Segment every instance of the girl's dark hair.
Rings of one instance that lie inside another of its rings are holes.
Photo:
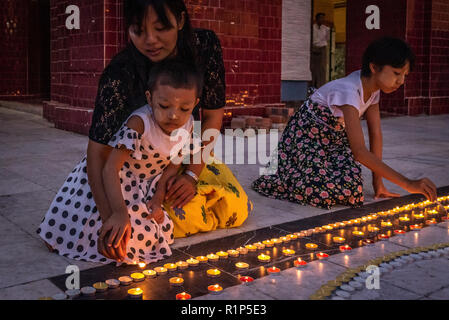
[[[176,48],[177,48],[179,57],[188,61],[196,62],[196,53],[193,44],[193,30],[186,6],[183,0],[124,0],[124,10],[126,29],[132,28],[132,32],[137,35],[141,34],[142,26],[147,14],[148,8],[150,5],[155,11],[159,20],[165,28],[171,28],[176,27],[171,24],[166,12],[167,9],[173,14],[178,22],[182,20],[182,14],[184,11],[185,21],[183,27],[178,33],[178,36]]]
[[[179,59],[168,59],[154,65],[151,69],[147,85],[150,92],[152,95],[157,85],[168,85],[176,89],[182,88],[185,89],[196,89],[197,97],[200,98],[202,93],[203,83],[203,78],[202,74],[198,69],[195,64],[188,63]]]
[[[394,68],[402,68],[408,61],[410,66],[410,72],[414,68],[415,60],[415,56],[409,45],[404,41],[398,38],[390,37],[383,37],[377,40],[376,40],[369,45],[363,54],[361,75],[367,77],[371,76],[370,63],[372,63],[381,68],[386,65],[392,66]]]

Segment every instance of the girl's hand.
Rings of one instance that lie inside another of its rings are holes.
[[[111,252],[111,250],[107,250],[114,248],[115,250],[117,260],[121,261],[124,257],[127,243],[131,237],[131,226],[128,214],[127,212],[122,212],[118,213],[113,213],[109,219],[103,224],[100,230],[99,239],[98,237],[99,246],[101,246],[100,242],[103,242],[104,246],[107,251]]]
[[[422,178],[424,179],[414,180],[410,180],[407,186],[406,190],[411,193],[417,193],[422,194],[430,201],[436,201],[437,197],[437,192],[435,184],[430,180],[427,178]]]
[[[384,186],[383,182],[373,182],[373,186],[375,194],[374,197],[374,199],[388,198],[393,198],[400,197],[400,194],[396,193],[393,193],[387,190],[388,189]]]
[[[164,213],[162,209],[162,201],[159,200],[157,196],[155,196],[146,203],[147,207],[150,213],[150,214],[147,218],[147,219],[151,219],[152,218],[159,224],[163,223],[164,217]]]
[[[193,178],[185,174],[180,175],[171,177],[167,182],[167,191],[165,199],[167,201],[170,203],[172,208],[181,208],[193,199],[196,194],[196,182]]]

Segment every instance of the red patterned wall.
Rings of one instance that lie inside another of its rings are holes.
[[[380,0],[361,1],[357,0],[348,0],[347,39],[347,73],[360,68],[363,51],[371,41],[383,35],[397,36],[406,40],[412,47],[416,55],[416,67],[406,80],[406,84],[396,92],[388,95],[382,94],[381,103],[381,110],[389,113],[413,115],[424,114],[434,114],[449,113],[449,57],[447,53],[449,49],[449,3],[445,0],[398,0],[394,1]],[[378,5],[380,9],[381,23],[381,30],[367,30],[365,26],[365,8],[370,4]]]
[[[51,102],[44,105],[44,116],[55,122],[57,127],[79,132],[86,133],[88,129],[99,77],[104,67],[110,60],[125,44],[121,0],[105,0],[96,2],[81,0],[76,1],[52,0],[51,11],[52,21],[51,25],[52,43],[52,89]],[[187,0],[186,4],[194,27],[207,28],[215,31],[221,41],[226,72],[227,96],[227,106],[237,106],[276,103],[280,103],[281,63],[281,30],[282,0]],[[66,30],[65,25],[65,7],[71,4],[80,5],[81,30]]]

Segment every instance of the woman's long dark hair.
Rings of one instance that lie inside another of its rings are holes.
[[[182,14],[184,11],[185,19],[184,26],[178,33],[177,46],[176,44],[178,58],[197,64],[197,57],[193,42],[193,30],[186,6],[183,0],[124,0],[124,10],[126,29],[132,28],[132,30],[135,34],[140,35],[142,29],[142,25],[147,13],[148,7],[152,6],[156,13],[160,21],[165,27],[170,28],[174,27],[170,22],[165,11],[168,9],[175,17],[178,22],[182,20]]]

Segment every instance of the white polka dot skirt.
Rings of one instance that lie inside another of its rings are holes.
[[[105,263],[110,263],[114,261],[109,259],[98,253],[97,246],[97,240],[102,222],[91,192],[87,176],[86,158],[84,158],[70,174],[57,194],[38,229],[37,233],[61,255],[77,260]],[[138,262],[151,263],[165,258],[171,255],[171,250],[169,246],[173,241],[173,223],[165,211],[165,218],[162,224],[158,224],[152,219],[148,219],[149,213],[145,203],[151,198],[155,191],[155,186],[161,175],[147,179],[142,179],[142,173],[136,172],[136,168],[147,167],[150,163],[139,163],[125,162],[124,168],[119,173],[123,196],[128,209],[132,231],[132,236],[128,243],[124,262],[130,264]]]

